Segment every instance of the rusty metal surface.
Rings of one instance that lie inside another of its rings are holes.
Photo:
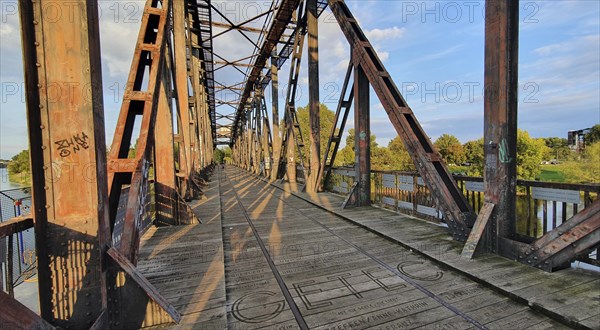
[[[2,306],[2,311],[0,314],[0,328],[5,329],[56,329],[54,327],[28,308],[9,296],[0,290],[0,306]]]
[[[356,198],[354,202],[354,206],[366,206],[371,204],[371,177],[370,172],[371,168],[370,123],[370,99],[369,82],[361,65],[356,65],[354,69],[354,112],[355,134],[355,151],[356,155],[355,170],[355,182],[357,185],[354,191]]]
[[[597,246],[600,242],[600,198],[560,226],[549,232],[528,246],[518,251],[518,260],[526,264],[548,271],[568,267],[574,258]]]
[[[27,102],[32,171],[34,211],[39,277],[45,279],[39,284],[41,316],[56,326],[79,328],[89,327],[101,313],[104,283],[100,269],[99,243],[104,238],[99,232],[106,220],[107,194],[105,167],[106,162],[98,22],[98,13],[95,1],[76,1],[67,3],[54,1],[20,1],[20,9],[27,93]],[[42,9],[50,3],[63,12],[73,12],[70,20],[50,20],[44,16],[49,13]],[[57,97],[51,95],[50,86],[64,86],[70,93],[62,93]]]
[[[28,229],[34,226],[33,218],[29,217],[17,217],[1,223],[0,224],[0,239]]]
[[[352,62],[350,60],[342,88],[340,92],[340,98],[337,107],[332,128],[321,165],[319,168],[319,174],[317,180],[319,187],[319,191],[323,191],[324,187],[327,186],[331,173],[344,131],[346,123],[354,97],[354,84],[349,89],[350,79],[354,68]]]
[[[307,44],[308,48],[308,77],[309,99],[309,139],[310,145],[308,149],[310,151],[309,160],[309,175],[306,179],[306,190],[309,192],[317,192],[318,188],[318,172],[319,174],[321,144],[320,141],[320,124],[319,73],[319,29],[317,0],[307,0],[307,22],[308,40]]]
[[[161,4],[161,8],[157,8],[151,1],[147,2],[142,21],[135,51],[113,142],[109,155],[109,160],[118,160],[127,159],[132,138],[135,115],[141,115],[141,126],[136,148],[135,169],[130,172],[111,173],[109,168],[110,219],[114,221],[123,185],[130,183],[125,220],[119,251],[128,257],[135,264],[140,232],[146,209],[149,187],[148,177],[152,152],[161,85],[162,71],[165,65],[166,34],[169,13],[171,8],[170,2],[165,0]],[[135,96],[140,93],[148,95],[145,99],[139,100]],[[149,76],[144,78],[146,66],[149,70]],[[145,78],[148,82],[147,87],[141,85]]]
[[[456,240],[465,241],[476,216],[466,201],[427,135],[423,130],[412,111],[404,99],[356,20],[344,2],[339,0],[330,0],[329,5],[344,34],[353,50],[353,63],[363,68],[370,83],[377,95],[389,117],[391,122],[402,139],[418,170],[433,193],[437,204],[443,209],[445,218],[453,235]]]
[[[500,0],[487,0],[486,7],[485,40],[484,109],[484,115],[485,201],[496,205],[492,212],[486,237],[487,250],[496,253],[499,247],[497,237],[513,238],[515,231],[516,185],[517,140],[518,74],[518,18],[519,6],[518,2],[511,2]]]
[[[280,5],[272,24],[264,40],[265,40],[253,64],[253,68],[251,72],[248,76],[244,90],[241,96],[236,115],[236,119],[234,123],[234,127],[238,127],[242,124],[241,117],[254,86],[260,77],[260,74],[272,52],[278,42],[286,29],[287,24],[289,23],[292,17],[292,14],[298,6],[300,0],[283,0]],[[233,142],[237,138],[236,134],[237,130],[234,130]]]

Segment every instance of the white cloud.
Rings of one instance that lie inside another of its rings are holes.
[[[382,29],[375,28],[375,29],[365,31],[366,36],[371,42],[376,41],[381,41],[402,38],[406,33],[406,28],[399,28],[395,25],[394,27]]]
[[[1,37],[7,36],[11,34],[15,31],[15,28],[11,25],[7,23],[3,23],[5,24],[0,25],[0,37]]]

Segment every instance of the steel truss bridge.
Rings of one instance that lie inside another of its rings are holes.
[[[442,211],[448,234],[462,247],[462,258],[472,258],[484,253],[499,255],[548,272],[563,268],[581,254],[597,247],[600,241],[600,201],[596,200],[563,224],[530,242],[515,239],[516,161],[517,107],[518,51],[518,1],[486,0],[486,23],[485,30],[485,96],[484,119],[485,160],[485,204],[478,214],[473,210],[347,4],[342,0],[277,0],[254,17],[233,21],[214,0],[146,0],[112,145],[106,146],[97,1],[21,0],[19,4],[24,65],[32,179],[33,216],[17,218],[0,225],[0,237],[7,237],[31,227],[35,228],[39,286],[40,316],[1,292],[0,323],[26,328],[49,327],[103,329],[129,327],[149,326],[181,321],[181,314],[138,265],[145,234],[155,226],[179,228],[204,224],[203,213],[215,210],[227,211],[224,203],[245,205],[241,178],[253,174],[273,184],[298,187],[298,193],[314,196],[328,183],[349,113],[353,109],[356,134],[354,181],[344,207],[368,206],[371,202],[369,93],[372,88],[406,147],[436,206]],[[320,158],[319,73],[319,18],[326,9],[331,12],[349,44],[348,67],[324,157]],[[301,71],[308,71],[310,136],[302,136],[295,102]],[[218,145],[228,145],[233,149],[232,164],[246,171],[241,174],[213,163],[213,152]],[[77,83],[71,98],[52,98],[49,86]],[[50,20],[45,9],[49,4],[73,13],[72,19]],[[280,70],[287,64],[284,108],[279,110]],[[195,209],[195,203],[221,195],[221,203]],[[299,328],[308,327],[301,310],[291,308]],[[244,45],[239,52],[227,51],[223,39]],[[250,211],[242,211],[259,241]],[[466,317],[472,327],[485,328],[480,322]],[[276,281],[285,293],[285,277],[278,276]],[[218,181],[220,194],[209,192]],[[272,92],[270,105],[266,93],[269,86]],[[269,265],[275,274],[277,265],[271,261]],[[151,312],[164,316],[149,319]]]

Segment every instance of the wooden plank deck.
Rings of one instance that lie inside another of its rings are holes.
[[[324,193],[311,197],[304,194],[296,195],[266,183],[233,167],[217,170],[206,192],[208,199],[193,206],[204,224],[153,229],[143,237],[139,267],[150,280],[182,314],[182,322],[175,328],[220,329],[296,329],[300,328],[331,329],[394,329],[431,328],[468,329],[567,328],[560,323],[533,309],[491,289],[490,285],[477,280],[477,276],[489,278],[489,282],[504,284],[505,293],[515,296],[538,292],[543,283],[536,275],[552,277],[552,293],[563,294],[570,289],[569,297],[562,306],[570,313],[581,314],[576,308],[580,303],[589,317],[578,321],[580,326],[597,327],[594,310],[599,301],[593,299],[598,276],[574,271],[545,274],[494,256],[485,256],[468,263],[455,256],[460,254],[460,246],[451,240],[442,228],[376,208],[360,208],[334,214],[313,204],[317,202],[333,211],[338,211],[342,198]],[[407,243],[381,237],[377,230],[385,231],[388,236],[403,234]],[[466,267],[462,270],[448,264],[450,260]],[[578,281],[559,287],[561,283],[571,281],[571,276]],[[362,219],[359,226],[347,219]],[[442,264],[430,254],[447,261]],[[423,253],[413,252],[418,247]]]

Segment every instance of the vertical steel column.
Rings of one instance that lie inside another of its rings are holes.
[[[355,173],[357,185],[355,192],[355,206],[362,206],[370,205],[370,192],[371,188],[370,179],[370,158],[371,154],[370,147],[370,108],[369,81],[363,69],[360,64],[356,64],[354,71],[354,110],[355,132]]]
[[[287,135],[287,168],[286,172],[288,177],[288,181],[291,183],[295,183],[297,178],[297,174],[296,159],[295,160],[296,152],[296,143],[294,137],[294,124],[289,116],[287,116],[288,123],[286,125],[288,130]]]
[[[154,154],[155,184],[156,222],[164,224],[177,224],[178,222],[176,197],[177,199],[176,189],[177,189],[175,168],[174,149],[173,122],[173,117],[171,97],[170,78],[171,70],[169,61],[166,61],[166,65],[160,85],[160,93],[158,102],[156,123],[155,124],[155,143]]]
[[[306,178],[306,188],[307,192],[317,192],[318,184],[317,182],[320,163],[320,111],[319,88],[319,63],[318,40],[318,27],[317,4],[317,0],[307,0],[307,8],[308,48],[308,60],[309,68],[308,72],[309,88],[309,112],[310,134],[310,173],[309,178]]]
[[[101,269],[101,252],[110,241],[110,229],[108,217],[108,198],[105,136],[97,5],[96,1],[34,1],[22,0],[20,4],[24,69],[27,93],[27,111],[31,157],[32,183],[39,282],[40,308],[42,317],[54,325],[64,328],[89,328],[98,317],[107,303],[106,278]],[[49,3],[60,13],[71,13],[59,20],[49,17]]]
[[[279,116],[279,104],[278,73],[279,71],[277,65],[278,60],[277,49],[277,45],[274,46],[271,58],[271,77],[272,99],[272,108],[273,138],[273,144],[272,167],[271,180],[276,180],[279,170],[281,151],[281,144]]]
[[[499,238],[512,238],[515,229],[517,125],[518,91],[518,18],[519,6],[518,2],[499,0],[487,0],[486,5],[485,44],[485,73],[484,82],[485,88],[484,103],[485,179],[485,201],[495,204],[487,234],[489,240],[488,249],[494,252],[499,252]]]

